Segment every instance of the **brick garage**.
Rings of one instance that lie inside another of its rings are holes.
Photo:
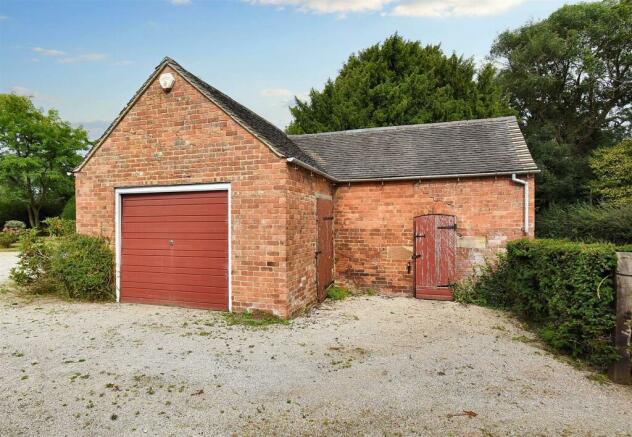
[[[313,304],[326,284],[318,283],[319,268],[332,269],[334,280],[360,288],[374,288],[383,293],[413,294],[412,238],[414,216],[437,213],[455,215],[458,224],[455,280],[469,273],[473,267],[503,248],[506,241],[524,235],[524,186],[512,181],[511,174],[523,177],[533,192],[534,165],[513,118],[436,125],[432,132],[414,127],[399,129],[369,129],[350,133],[308,135],[291,137],[167,58],[158,66],[76,170],[77,232],[108,237],[117,255],[117,292],[123,301],[130,296],[129,285],[135,283],[163,303],[179,304],[183,286],[191,297],[212,288],[202,280],[204,269],[226,288],[226,308],[236,311],[259,308],[289,318]],[[321,262],[317,213],[318,199],[333,202],[333,265]],[[183,197],[213,197],[201,194],[215,190],[226,192],[228,215],[204,215],[216,206],[181,206]],[[419,151],[435,156],[437,146],[416,143],[418,137],[437,144],[437,135],[457,147],[437,163],[436,156],[430,160]],[[210,251],[197,236],[229,235],[225,250],[216,239]],[[129,271],[120,262],[130,255],[150,261]],[[468,135],[472,153],[461,159],[459,135]],[[136,209],[125,206],[128,198],[144,195],[148,198],[135,203]],[[532,198],[527,208],[533,224]],[[153,285],[152,276],[166,278]],[[139,223],[130,227],[128,215]],[[532,225],[525,232],[532,235]]]

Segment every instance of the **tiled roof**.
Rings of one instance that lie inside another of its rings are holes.
[[[207,97],[240,123],[256,136],[273,148],[280,154],[287,158],[295,158],[307,164],[318,168],[317,163],[313,162],[312,158],[306,154],[290,140],[284,132],[260,116],[231,98],[217,89],[208,84],[182,67],[176,62],[167,57],[168,64],[189,81]]]
[[[538,171],[514,117],[505,117],[477,120],[365,129],[302,135],[289,136],[271,123],[191,73],[167,56],[158,66],[115,119],[75,171],[79,171],[86,163],[157,75],[167,66],[173,68],[197,89],[280,156],[317,172],[336,182],[382,179],[447,177],[505,173],[525,173]]]
[[[419,178],[484,174],[537,172],[537,168],[530,154],[515,117],[501,117],[486,119],[352,130],[317,134],[293,135],[289,137],[315,160],[319,167],[338,181],[349,181],[369,179]]]

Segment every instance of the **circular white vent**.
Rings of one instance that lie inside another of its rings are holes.
[[[175,78],[172,73],[162,73],[159,78],[159,82],[163,90],[167,91],[171,90],[174,84],[175,80]]]

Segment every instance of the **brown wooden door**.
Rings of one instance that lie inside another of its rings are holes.
[[[454,216],[444,215],[427,215],[414,218],[414,257],[415,297],[426,299],[448,300],[452,299],[452,286],[455,280],[456,268],[456,220]]]
[[[228,306],[228,197],[226,191],[198,192],[124,195],[122,199],[121,240],[121,301],[227,310]]]
[[[334,254],[333,249],[333,200],[318,198],[317,201],[317,225],[318,233],[316,257],[317,259],[317,297],[319,301],[323,301],[326,297],[326,289],[333,281]]]

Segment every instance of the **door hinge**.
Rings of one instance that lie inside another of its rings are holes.
[[[316,256],[320,255],[322,252],[321,250],[317,250],[315,253]]]
[[[333,220],[334,218],[334,216],[326,216],[328,217],[323,217],[323,220]]]
[[[421,258],[422,256],[421,254],[417,254],[413,256],[413,259]]]
[[[442,226],[438,226],[437,229],[451,229],[455,230],[457,229],[457,225],[455,223],[454,225]]]
[[[415,234],[414,237],[417,238],[421,238],[425,237],[425,234]]]
[[[454,287],[455,284],[453,283],[448,283],[450,284],[437,285],[437,287],[451,288]]]

